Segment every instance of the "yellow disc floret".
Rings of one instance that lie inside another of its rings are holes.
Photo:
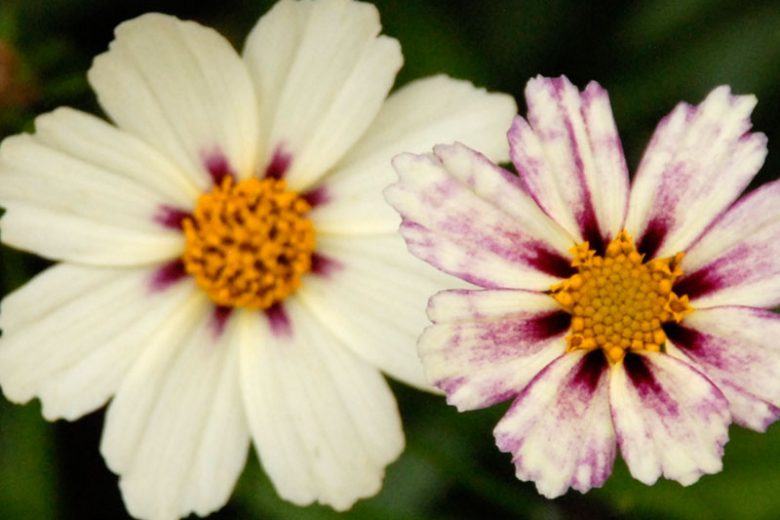
[[[311,269],[311,258],[315,244],[314,226],[306,216],[311,209],[309,204],[295,192],[287,190],[284,180],[252,178],[238,182],[227,176],[221,184],[199,198],[194,213],[182,223],[187,245],[182,259],[186,270],[217,306],[266,309],[283,300],[299,287],[302,276]]]
[[[683,254],[643,262],[643,256],[637,251],[629,234],[622,230],[607,246],[604,256],[600,256],[585,243],[574,246],[572,266],[579,271],[569,278],[551,287],[550,294],[571,316],[571,332],[567,338],[568,350],[601,348],[612,362],[621,361],[627,351],[658,351],[664,348],[666,337],[661,324],[672,321],[679,322],[692,311],[687,295],[679,296],[672,291],[675,280],[683,274],[680,268]]]

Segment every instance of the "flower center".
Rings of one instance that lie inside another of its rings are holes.
[[[287,190],[284,180],[251,178],[237,183],[229,176],[222,183],[200,197],[192,217],[183,221],[186,246],[182,259],[186,270],[216,305],[221,306],[266,309],[283,300],[299,287],[302,275],[311,270],[311,258],[315,243],[314,226],[306,216],[311,206],[295,192]]]
[[[638,253],[630,236],[626,231],[621,231],[615,239],[609,243],[603,257],[590,249],[587,242],[573,247],[574,259],[571,264],[579,271],[569,278],[550,287],[550,295],[572,316],[571,332],[567,338],[568,350],[601,348],[612,362],[621,361],[627,351],[661,351],[667,339],[661,324],[671,321],[679,322],[694,310],[689,304],[687,295],[679,296],[672,291],[675,280],[683,274],[679,266],[684,253],[677,253],[674,257],[657,259],[643,263],[643,255]]]

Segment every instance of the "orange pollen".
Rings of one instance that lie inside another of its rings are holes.
[[[313,224],[306,216],[312,207],[295,192],[287,190],[284,180],[250,178],[237,183],[228,176],[222,183],[200,197],[192,217],[185,219],[183,223],[186,245],[182,259],[186,270],[217,306],[266,309],[288,297],[300,286],[302,276],[311,269],[311,259],[315,244],[315,233]]]
[[[675,280],[683,274],[680,266],[684,253],[678,253],[672,257],[656,259],[644,262],[629,234],[624,229],[607,246],[603,257],[590,249],[587,242],[576,246],[571,251],[575,255],[571,265],[579,271],[567,279],[552,286],[549,293],[571,316],[571,330],[567,338],[568,351],[601,348],[611,362],[621,361],[627,351],[660,351],[665,349],[666,336],[661,325],[668,322],[679,322],[693,310],[686,295],[679,296],[672,291]]]

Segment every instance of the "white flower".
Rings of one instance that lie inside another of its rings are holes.
[[[378,11],[371,5],[344,0],[280,1],[252,30],[241,57],[212,29],[153,13],[119,25],[109,51],[97,57],[88,77],[101,105],[116,125],[65,107],[36,119],[36,133],[8,138],[0,150],[0,197],[3,243],[60,262],[2,301],[0,383],[6,396],[17,403],[40,397],[45,418],[74,420],[110,400],[100,452],[119,477],[125,503],[133,516],[160,519],[211,512],[225,503],[245,462],[251,440],[280,496],[297,504],[320,502],[341,510],[379,490],[385,466],[400,454],[404,441],[395,401],[379,370],[411,385],[426,387],[414,346],[427,295],[443,284],[444,277],[408,254],[396,232],[399,217],[383,203],[380,190],[394,179],[389,159],[403,149],[423,150],[442,140],[458,139],[485,150],[497,161],[508,156],[503,133],[516,109],[510,96],[486,94],[467,83],[439,76],[412,83],[385,99],[403,59],[397,40],[380,35]]]
[[[428,312],[432,323],[420,339],[419,348],[428,377],[460,411],[484,407],[509,399],[515,400],[494,431],[499,448],[512,454],[518,479],[534,481],[539,491],[550,498],[573,488],[584,492],[608,479],[618,446],[634,478],[651,485],[661,475],[688,485],[706,473],[719,472],[730,421],[763,432],[780,414],[780,352],[774,342],[780,331],[780,316],[770,311],[780,303],[780,182],[772,182],[736,201],[763,164],[766,153],[766,136],[750,132],[754,96],[733,96],[727,87],[716,88],[698,107],[681,104],[659,124],[631,185],[606,91],[593,82],[582,93],[565,78],[535,78],[527,86],[528,119],[517,117],[508,135],[512,159],[519,176],[503,170],[463,144],[436,147],[433,154],[400,156],[395,162],[401,180],[385,193],[404,218],[401,230],[411,251],[435,266],[475,284],[482,289],[445,291],[431,298]]]

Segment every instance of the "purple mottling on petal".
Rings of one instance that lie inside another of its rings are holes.
[[[539,243],[528,247],[529,251],[529,255],[527,259],[528,263],[540,271],[560,278],[567,278],[576,273],[576,269],[572,267],[570,261],[549,248],[543,244]]]
[[[455,377],[445,378],[435,382],[435,386],[441,390],[447,395],[451,395],[461,388],[464,384],[468,382],[467,378],[463,376],[459,376]]]
[[[163,265],[156,270],[152,276],[150,282],[150,289],[154,292],[160,292],[165,290],[176,283],[182,280],[187,274],[183,263],[181,259],[177,259],[175,260]]]
[[[323,186],[319,186],[319,187],[304,193],[300,196],[313,208],[324,205],[331,201],[331,197],[327,189]]]
[[[572,379],[572,386],[584,389],[589,396],[595,391],[608,365],[605,357],[601,349],[595,349],[584,356],[577,371]]]
[[[343,268],[343,264],[335,259],[316,252],[312,254],[311,261],[311,272],[317,276],[326,277],[326,278]]]
[[[210,323],[210,327],[214,336],[214,339],[219,339],[222,335],[227,325],[228,320],[233,311],[233,308],[224,306],[216,306],[213,310]]]
[[[222,184],[225,178],[230,177],[236,180],[236,174],[232,169],[225,155],[220,151],[214,151],[204,155],[204,164],[211,177],[213,185],[217,186]]]
[[[662,219],[656,217],[650,221],[641,237],[637,237],[637,248],[639,252],[645,254],[647,259],[653,258],[663,242],[668,231],[668,224]]]
[[[628,376],[630,380],[637,390],[640,397],[645,404],[653,407],[659,415],[672,416],[679,416],[679,410],[678,404],[664,389],[658,381],[649,366],[644,356],[636,354],[630,353],[624,358],[623,364]]]
[[[164,227],[175,230],[182,230],[184,220],[192,216],[190,212],[166,205],[162,205],[158,209],[154,216],[154,221],[163,226]]]
[[[276,303],[264,311],[269,323],[271,331],[277,338],[290,337],[292,336],[292,325],[288,315],[282,303]]]
[[[292,162],[292,155],[286,151],[283,146],[279,145],[276,149],[270,162],[266,167],[264,175],[265,178],[282,179],[288,170]]]

